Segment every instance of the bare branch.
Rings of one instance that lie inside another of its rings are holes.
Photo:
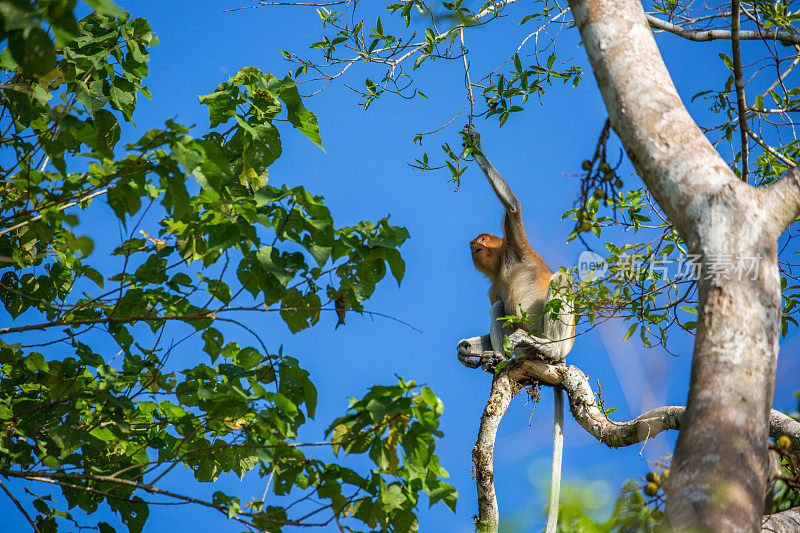
[[[647,21],[652,28],[665,31],[687,39],[693,41],[699,42],[733,38],[733,32],[729,30],[714,29],[702,31],[693,31],[660,19],[651,15],[646,15]],[[800,44],[800,34],[793,34],[786,32],[777,30],[752,30],[740,31],[739,35],[739,39],[744,40],[773,40],[788,44]]]
[[[40,533],[40,531],[31,517],[24,508],[19,501],[4,484],[0,481],[0,487],[12,501],[18,509],[23,515],[32,527],[35,533]]]
[[[785,78],[797,65],[800,60],[800,46],[795,44],[795,50],[798,52],[791,64],[787,67],[785,71],[779,75],[777,79],[765,90],[761,94],[764,99],[768,93],[777,87]]]
[[[463,27],[459,31],[461,49],[465,75],[465,82],[468,92],[468,96],[470,108],[469,121],[471,123],[474,116],[474,108],[475,106],[473,94],[473,88],[470,76],[469,63],[467,58],[468,50],[465,45]]]
[[[282,2],[274,2],[260,1],[257,5],[234,8],[223,10],[223,12],[230,12],[248,9],[256,9],[268,6],[288,6],[311,7],[328,7],[337,5],[348,4],[354,0],[335,0],[337,1],[325,2],[294,2],[290,1]]]
[[[745,124],[746,128],[746,133],[767,152],[771,154],[777,158],[790,167],[794,167],[796,164],[794,161],[782,154],[770,146],[757,135],[748,127]]]
[[[94,192],[74,201],[63,205],[58,208],[58,211],[62,211],[90,199],[108,192],[109,188],[105,188]],[[26,221],[17,224],[11,227],[1,230],[0,231],[0,236],[25,226],[42,218],[41,214]]]
[[[501,0],[489,5],[474,16],[474,21],[479,21],[488,15],[493,15],[497,16],[498,11],[508,5],[516,2],[520,0]],[[398,65],[427,45],[427,41],[414,44],[410,50],[399,58],[387,62],[392,65],[392,71]],[[461,30],[466,26],[463,24],[459,24],[446,31],[436,34],[435,38],[437,42],[442,40],[454,33]]]

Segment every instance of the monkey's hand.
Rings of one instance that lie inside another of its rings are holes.
[[[457,355],[460,362],[467,367],[472,368],[483,367],[488,370],[492,369],[500,362],[506,360],[505,355],[492,350],[490,335],[484,335],[467,339],[462,339],[457,346]]]
[[[471,146],[482,152],[481,147],[481,137],[474,125],[470,123],[464,126],[463,130],[463,134],[467,136],[471,141]]]
[[[564,353],[564,343],[543,338],[532,335],[522,329],[517,329],[508,336],[509,341],[513,347],[516,355],[530,355],[535,354],[544,360],[549,363],[559,363],[565,360],[566,353]],[[566,347],[566,351],[569,352],[569,347]]]

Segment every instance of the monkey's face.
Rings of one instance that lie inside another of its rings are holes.
[[[496,274],[499,267],[501,254],[502,240],[501,238],[491,234],[481,234],[470,242],[471,255],[474,264],[477,270],[491,278]]]

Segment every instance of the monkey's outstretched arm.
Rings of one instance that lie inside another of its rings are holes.
[[[473,143],[473,147],[478,150],[471,153],[475,161],[484,173],[487,179],[507,212],[514,214],[519,213],[520,209],[520,204],[508,185],[499,173],[482,152],[480,136],[473,124],[469,124],[464,127],[464,133],[468,135]]]

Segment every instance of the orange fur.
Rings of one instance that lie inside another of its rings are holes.
[[[492,234],[484,233],[479,235],[470,242],[470,246],[473,263],[477,270],[493,280],[500,267],[503,239]]]
[[[470,242],[473,263],[477,269],[493,282],[488,294],[493,303],[502,299],[506,312],[510,315],[521,316],[523,311],[529,314],[539,314],[545,304],[552,272],[543,259],[529,244],[523,226],[520,207],[517,202],[515,213],[505,213],[503,224],[504,230],[503,238],[487,233],[480,234]]]

